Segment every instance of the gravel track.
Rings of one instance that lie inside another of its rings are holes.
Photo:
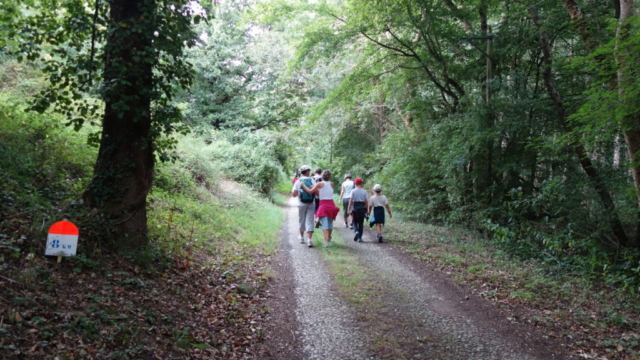
[[[290,245],[290,258],[294,272],[295,286],[295,293],[298,304],[296,314],[299,324],[299,334],[301,338],[303,351],[306,359],[334,359],[338,360],[349,359],[368,359],[367,339],[360,336],[360,330],[351,309],[334,291],[332,281],[317,248],[309,248],[304,244],[300,244],[298,238],[297,207],[297,200],[293,199],[287,210],[287,238]],[[313,234],[318,237],[320,231]]]
[[[398,251],[385,243],[379,244],[371,232],[366,230],[363,243],[354,242],[352,231],[338,225],[334,233],[334,243],[346,245],[359,262],[374,274],[381,292],[386,295],[379,297],[385,304],[376,304],[373,311],[384,308],[386,318],[390,324],[397,324],[384,330],[398,332],[386,335],[400,337],[415,345],[402,349],[403,357],[410,359],[539,360],[568,358],[540,348],[540,341],[532,341],[534,336],[527,332],[508,332],[511,325],[503,316],[497,321],[482,321],[483,316],[475,317],[460,309],[465,300],[459,296],[452,299],[452,292],[441,292],[442,284],[434,284],[416,262],[398,255]],[[380,359],[374,348],[375,335],[381,330],[359,320],[363,319],[336,292],[334,284],[321,255],[322,247],[309,248],[298,241],[297,209],[297,199],[291,197],[287,209],[287,218],[282,236],[285,243],[287,268],[291,271],[296,304],[295,315],[297,322],[296,341],[304,359]],[[321,239],[321,231],[315,231],[314,238]],[[499,317],[492,314],[483,313],[485,320],[489,317]],[[341,224],[341,214],[337,218],[336,225]]]

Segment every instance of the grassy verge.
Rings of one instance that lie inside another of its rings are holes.
[[[535,324],[546,336],[561,339],[568,344],[573,352],[584,358],[631,359],[640,359],[640,334],[638,330],[640,323],[640,297],[621,290],[608,287],[595,280],[588,280],[577,274],[560,271],[543,263],[532,261],[523,261],[509,256],[495,247],[488,241],[467,232],[408,222],[392,221],[387,227],[388,239],[415,257],[449,274],[472,291],[491,300],[506,310],[527,309],[511,317],[515,321]]]

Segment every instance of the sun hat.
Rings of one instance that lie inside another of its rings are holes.
[[[356,178],[354,181],[355,184],[357,185],[361,185],[363,184],[363,180],[360,178]]]
[[[301,173],[306,171],[310,171],[312,169],[307,165],[302,165],[300,169],[300,171]]]
[[[375,192],[379,192],[383,189],[382,188],[380,184],[375,184],[373,187],[373,191]]]

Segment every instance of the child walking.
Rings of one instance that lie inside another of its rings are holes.
[[[355,188],[352,190],[349,205],[349,212],[352,216],[354,227],[354,241],[362,242],[362,236],[364,232],[363,224],[366,216],[367,216],[368,200],[368,196],[367,191],[362,188],[363,182],[362,178],[356,178],[354,181]]]
[[[368,205],[368,210],[367,212],[370,217],[370,227],[372,227],[375,223],[378,242],[383,242],[382,227],[385,222],[385,214],[384,209],[386,209],[390,218],[392,218],[392,214],[386,196],[381,194],[382,188],[380,184],[375,184],[373,188],[374,194],[369,200]]]

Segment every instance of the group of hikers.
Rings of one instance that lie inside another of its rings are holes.
[[[340,210],[334,201],[334,184],[331,180],[332,174],[330,170],[315,169],[315,173],[311,177],[311,168],[304,164],[294,176],[293,181],[292,196],[298,197],[299,233],[299,242],[313,248],[312,236],[315,228],[322,227],[324,241],[323,246],[328,248],[332,239],[333,224]],[[382,227],[385,222],[385,209],[391,219],[392,215],[386,196],[381,194],[382,188],[380,184],[375,184],[372,189],[374,194],[369,198],[367,191],[363,188],[363,181],[360,177],[352,181],[352,175],[347,173],[341,186],[340,201],[343,207],[343,216],[345,227],[354,229],[354,241],[361,242],[364,231],[364,220],[369,220],[370,227],[376,226],[376,235],[378,242],[383,242]]]

